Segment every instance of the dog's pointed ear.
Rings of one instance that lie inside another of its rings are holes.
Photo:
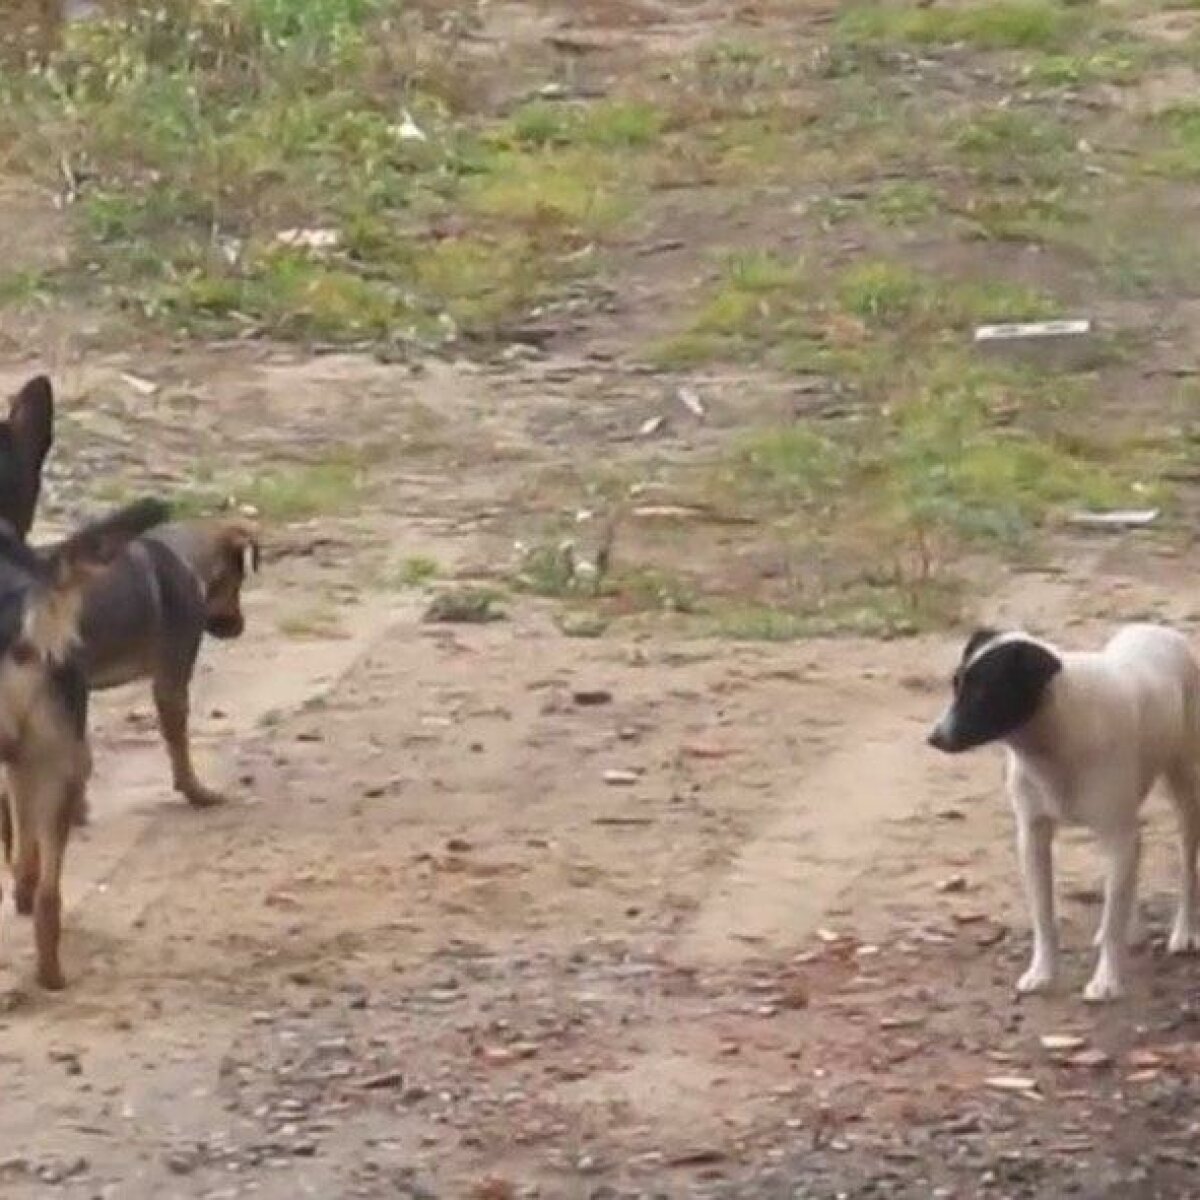
[[[258,526],[247,520],[232,523],[226,527],[225,536],[226,545],[241,556],[243,574],[258,573],[261,563],[261,549]]]
[[[52,385],[48,377],[39,375],[26,382],[10,403],[9,422],[15,441],[30,468],[39,473],[53,442],[54,400]]]

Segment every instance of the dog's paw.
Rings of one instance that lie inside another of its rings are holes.
[[[224,794],[202,786],[198,786],[185,792],[185,797],[189,805],[196,808],[205,808],[214,807],[227,803],[227,798]]]
[[[48,965],[37,970],[37,981],[43,989],[51,991],[59,991],[66,988],[66,979],[58,965]]]
[[[1188,955],[1200,952],[1200,928],[1177,922],[1170,933],[1167,945],[1169,955]]]
[[[1027,995],[1045,993],[1052,988],[1055,978],[1055,971],[1052,965],[1041,963],[1034,963],[1029,968],[1019,979],[1016,986],[1017,992],[1022,995]]]
[[[1123,997],[1125,991],[1119,976],[1105,965],[1097,968],[1095,973],[1084,989],[1083,996],[1085,1002],[1095,1004],[1112,1002]]]

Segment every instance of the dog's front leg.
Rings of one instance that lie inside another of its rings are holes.
[[[1127,934],[1135,901],[1140,850],[1140,830],[1135,826],[1130,829],[1108,834],[1105,840],[1107,864],[1104,905],[1098,936],[1099,954],[1094,974],[1084,990],[1084,1000],[1099,1003],[1117,999],[1124,994],[1123,971],[1126,954]]]
[[[1018,850],[1022,875],[1032,922],[1033,946],[1030,966],[1017,982],[1017,991],[1022,994],[1042,992],[1052,987],[1057,972],[1058,958],[1058,942],[1053,891],[1053,849],[1054,823],[1048,818],[1030,815],[1018,809],[1017,820]]]

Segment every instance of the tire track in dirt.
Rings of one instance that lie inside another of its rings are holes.
[[[831,690],[826,718],[842,721],[845,743],[818,763],[793,792],[781,795],[773,814],[744,845],[679,939],[676,953],[684,960],[710,966],[756,954],[784,953],[798,949],[882,860],[901,855],[911,871],[914,848],[897,846],[900,825],[969,794],[994,791],[1001,806],[994,755],[980,755],[949,761],[925,747],[926,728],[945,699],[945,683],[956,651],[941,638],[879,645],[874,680],[864,692],[838,699]],[[1066,577],[1021,574],[988,604],[987,618],[1003,627],[1027,625],[1052,631],[1069,622],[1077,590]],[[1085,579],[1090,569],[1090,559],[1076,567]]]
[[[688,962],[713,963],[743,956],[751,944],[757,953],[772,954],[794,949],[808,938],[871,862],[887,838],[893,822],[926,810],[939,784],[934,756],[923,752],[921,737],[929,703],[895,708],[892,697],[880,697],[885,709],[849,731],[845,746],[831,754],[743,848],[684,933],[677,953]]]

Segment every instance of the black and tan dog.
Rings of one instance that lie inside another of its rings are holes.
[[[78,629],[85,587],[123,550],[130,540],[165,520],[169,512],[163,503],[147,499],[88,526],[53,547],[36,551],[27,546],[6,517],[0,525],[0,756],[7,778],[5,814],[11,822],[12,860],[17,911],[34,917],[38,981],[49,990],[65,986],[59,956],[61,921],[61,875],[72,819],[84,804],[91,763],[87,737],[87,683],[78,651]]]
[[[160,728],[170,759],[174,786],[194,807],[220,803],[223,797],[199,781],[191,760],[188,732],[190,686],[203,634],[226,640],[240,636],[245,626],[240,599],[245,575],[259,567],[260,549],[256,525],[241,518],[214,518],[165,524],[128,545],[107,572],[86,589],[80,625],[81,657],[90,689],[102,690],[143,679],[150,679]]]

